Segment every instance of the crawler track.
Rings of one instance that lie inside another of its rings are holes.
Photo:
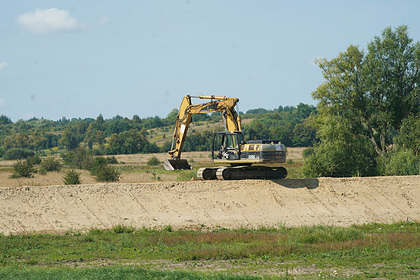
[[[233,180],[256,179],[282,179],[286,178],[287,174],[287,170],[283,167],[277,167],[255,166],[237,166],[233,167],[221,166],[223,167],[209,168],[200,168],[197,173],[197,178],[201,180]]]

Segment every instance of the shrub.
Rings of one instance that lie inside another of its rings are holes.
[[[28,149],[18,148],[11,148],[4,152],[3,159],[6,160],[15,160],[26,159],[31,156],[34,156],[35,154],[34,152]]]
[[[97,181],[102,182],[113,182],[118,181],[120,177],[120,173],[115,167],[111,166],[108,165],[106,158],[102,157],[95,157],[92,163],[92,166],[90,170],[91,175],[94,176]]]
[[[324,141],[316,145],[304,154],[304,163],[303,172],[306,177],[341,177],[364,176],[372,176],[377,175],[376,158],[376,154],[372,146],[368,141],[368,140],[361,137],[353,137],[349,140],[335,139],[337,140]]]
[[[27,161],[31,163],[33,165],[40,164],[41,162],[41,157],[40,159],[39,155],[33,155],[35,156],[31,156],[27,158]]]
[[[115,182],[119,180],[120,178],[120,173],[117,169],[113,167],[108,165],[105,165],[100,168],[93,174],[91,173],[95,178],[97,181],[102,182]]]
[[[108,157],[106,158],[106,162],[109,164],[118,164],[118,160],[114,157],[116,156],[111,156],[113,157]]]
[[[136,228],[133,226],[129,226],[121,224],[119,224],[112,227],[111,231],[117,234],[126,233],[131,233],[135,232]]]
[[[406,175],[420,175],[420,157],[416,155],[414,151],[407,148],[400,148],[393,151],[387,155],[380,157],[380,171],[381,175],[391,176]]]
[[[93,153],[87,150],[82,147],[78,147],[63,156],[64,163],[68,165],[73,168],[80,169],[90,170],[92,165],[93,157]]]
[[[69,170],[71,171],[67,171],[66,175],[63,178],[65,186],[66,185],[71,185],[80,184],[80,173],[74,170]]]
[[[18,161],[13,165],[14,173],[9,177],[12,178],[20,178],[24,177],[28,178],[32,177],[35,170],[30,162],[26,161],[22,162],[23,161]]]
[[[40,170],[43,169],[48,172],[55,171],[59,171],[61,170],[61,166],[60,162],[52,157],[49,157],[45,159],[41,162],[41,165]]]
[[[156,156],[154,156],[148,159],[150,160],[147,161],[147,165],[150,166],[156,166],[160,164],[160,162]]]
[[[290,233],[290,239],[295,242],[299,243],[310,244],[322,243],[327,242],[342,242],[350,240],[356,240],[364,237],[363,232],[354,228],[345,228],[329,226],[319,225],[313,226],[304,226],[297,228],[293,228]]]

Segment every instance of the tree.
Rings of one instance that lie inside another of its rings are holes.
[[[31,145],[35,150],[36,151],[38,151],[38,149],[42,149],[42,147],[46,144],[47,140],[46,138],[41,135],[38,131],[34,131],[36,132],[33,132],[30,139]]]
[[[305,154],[305,163],[303,171],[306,177],[318,177],[325,176],[338,177],[361,176],[371,176],[377,174],[375,156],[375,152],[368,139],[360,134],[355,134],[351,131],[350,120],[342,117],[328,116],[322,116],[317,120],[322,123],[319,133],[322,142],[318,144],[310,152]]]
[[[148,141],[145,136],[145,130],[138,131],[134,129],[129,130],[120,134],[115,134],[117,133],[112,134],[108,141],[107,154],[128,154],[148,152],[157,152],[159,148],[152,146]]]
[[[73,133],[70,129],[66,129],[61,136],[60,140],[58,141],[69,151],[70,151],[78,147],[79,143],[79,142],[74,132]]]
[[[30,145],[30,141],[28,135],[24,132],[20,132],[22,133],[13,133],[5,138],[3,144],[4,149],[6,150],[12,148],[28,148],[32,145]]]
[[[386,151],[386,133],[390,126],[398,129],[403,118],[413,111],[418,111],[419,91],[418,87],[420,62],[419,58],[414,56],[413,46],[408,45],[412,40],[407,37],[406,27],[399,27],[394,34],[389,27],[383,33],[383,39],[377,37],[368,47],[369,52],[365,58],[363,52],[351,45],[346,52],[329,62],[325,60],[319,63],[327,81],[314,92],[314,97],[320,100],[320,110],[330,109],[330,112],[340,113],[354,120],[363,126],[377,153],[381,154]],[[411,69],[417,63],[417,69]],[[407,53],[411,53],[412,55],[407,57]],[[411,57],[412,61],[406,61]],[[417,43],[418,52],[420,50]]]
[[[408,37],[406,26],[400,26],[394,31],[389,27],[384,30],[381,37],[376,37],[368,46],[368,53],[366,54],[356,46],[351,45],[346,51],[330,61],[323,59],[315,61],[322,70],[325,81],[313,94],[314,99],[319,101],[318,109],[320,114],[329,114],[337,116],[342,116],[349,119],[354,133],[361,133],[370,140],[377,154],[381,155],[387,151],[386,135],[391,128],[399,129],[404,118],[419,111],[420,97],[420,43],[413,44],[413,40]]]
[[[307,174],[326,176],[346,176],[344,171],[353,176],[356,169],[359,175],[372,175],[376,173],[373,168],[378,156],[386,156],[389,147],[392,142],[392,137],[387,137],[400,128],[407,117],[418,113],[420,104],[420,45],[408,37],[406,26],[401,26],[393,30],[389,27],[384,30],[381,37],[375,37],[373,41],[369,43],[366,55],[359,47],[351,45],[342,53],[332,60],[320,59],[316,62],[322,70],[325,81],[313,93],[313,98],[319,101],[318,108],[319,115],[318,123],[321,142],[314,150],[305,163]],[[311,165],[320,167],[317,172],[310,173]],[[369,152],[374,149],[374,156]]]
[[[316,142],[317,141],[316,134],[316,127],[311,124],[311,120],[309,119],[305,119],[305,121],[301,123],[296,124],[294,127],[292,135],[293,135],[293,139],[292,139],[294,148],[295,147],[308,147],[313,146]]]
[[[4,115],[0,115],[0,125],[3,125],[12,124],[12,122],[10,118]]]

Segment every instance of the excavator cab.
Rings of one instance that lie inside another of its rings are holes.
[[[213,135],[212,153],[212,157],[213,161],[218,159],[231,160],[239,160],[241,157],[241,146],[244,142],[243,140],[243,136],[241,132],[214,132]]]

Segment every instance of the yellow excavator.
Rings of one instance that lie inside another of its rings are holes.
[[[221,112],[224,121],[225,131],[213,133],[212,152],[212,159],[215,164],[225,165],[218,167],[210,167],[200,168],[197,173],[197,179],[210,180],[217,179],[221,180],[260,179],[284,179],[287,175],[287,171],[284,167],[275,165],[286,161],[286,147],[278,141],[269,139],[244,141],[240,117],[235,109],[239,99],[234,97],[218,96],[207,96],[201,95],[197,97],[187,95],[182,100],[176,122],[171,149],[169,152],[170,158],[164,161],[164,166],[166,170],[177,170],[192,169],[186,159],[181,159],[181,155],[188,129],[193,114]],[[206,99],[210,101],[199,104],[192,104],[191,98]]]

